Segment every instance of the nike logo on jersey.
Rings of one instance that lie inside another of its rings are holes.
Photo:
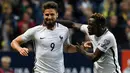
[[[40,37],[40,39],[45,39],[41,37]]]
[[[62,40],[64,38],[61,36],[58,37]]]

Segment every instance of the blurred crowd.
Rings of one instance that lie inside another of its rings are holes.
[[[17,36],[23,33],[28,29],[35,26],[39,25],[43,23],[43,18],[44,18],[42,14],[42,4],[47,1],[54,1],[58,3],[59,7],[59,19],[64,19],[69,20],[80,23],[87,24],[87,20],[91,15],[92,14],[96,12],[102,13],[107,20],[106,22],[109,29],[114,35],[116,38],[118,44],[118,48],[121,49],[129,49],[130,47],[130,9],[129,4],[130,6],[130,0],[0,0],[0,51],[13,51],[10,46],[11,41]],[[77,42],[82,42],[84,39],[84,34],[78,30],[71,30],[72,32],[72,37],[71,39],[73,44],[75,44]],[[31,50],[33,50],[32,47],[33,42],[31,41],[26,43],[26,47],[27,47]],[[23,45],[24,47],[24,44]]]

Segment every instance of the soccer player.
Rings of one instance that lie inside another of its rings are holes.
[[[14,39],[11,44],[12,48],[16,49],[22,56],[28,56],[29,50],[28,52],[28,48],[24,48],[20,46],[21,44],[30,40],[34,40],[35,42],[36,60],[34,69],[34,73],[64,73],[64,65],[63,50],[63,46],[65,42],[66,44],[69,49],[65,50],[69,52],[69,53],[73,53],[76,52],[75,46],[71,45],[68,41],[68,28],[64,26],[59,23],[56,23],[56,20],[58,16],[58,7],[57,3],[50,1],[48,2],[46,2],[43,6],[44,23],[42,25],[36,26],[27,30],[26,32],[19,36]]]
[[[94,14],[90,17],[88,21],[88,25],[81,24],[72,22],[70,21],[62,20],[56,21],[62,23],[63,25],[68,27],[71,28],[75,28],[79,29],[84,32],[85,32],[87,36],[89,41],[88,40],[85,44],[84,42],[84,47],[87,48],[93,48],[93,53],[89,53],[88,51],[84,51],[86,50],[79,47],[79,51],[83,54],[91,59],[94,63],[94,73],[121,73],[120,68],[118,61],[118,52],[117,45],[114,35],[107,29],[105,21],[106,21],[102,14],[96,13]]]

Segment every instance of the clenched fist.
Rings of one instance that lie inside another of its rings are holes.
[[[28,56],[29,51],[28,48],[21,48],[17,51],[19,51],[20,55],[24,56]]]

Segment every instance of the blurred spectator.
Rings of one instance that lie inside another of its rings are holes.
[[[86,10],[86,8],[92,8],[92,5],[89,0],[83,0],[81,3],[81,7],[79,7],[83,10]]]
[[[91,8],[87,8],[84,10],[82,10],[83,15],[79,17],[81,18],[79,20],[81,21],[79,22],[84,24],[89,22],[87,21],[89,17],[93,14],[93,12]]]
[[[21,27],[24,27],[25,23],[28,27],[29,28],[30,28],[36,25],[35,24],[35,23],[31,18],[30,14],[27,12],[26,11],[23,15],[22,21],[21,19],[18,23],[19,34],[21,34],[25,32],[21,29],[24,29]]]
[[[127,36],[127,38],[129,42],[128,43],[130,47],[130,17],[127,21],[127,27],[125,28],[125,32]]]
[[[126,38],[125,30],[118,26],[118,17],[116,16],[111,16],[109,21],[108,24],[109,29],[114,35],[116,39],[118,46],[118,47],[125,48],[130,48],[127,46],[130,46],[126,43],[128,43],[127,36]],[[122,38],[123,38],[123,39],[122,40]]]
[[[127,60],[127,66],[128,64],[127,68],[122,72],[125,73],[130,73],[130,59]]]
[[[71,5],[69,4],[68,4],[65,9],[64,19],[74,21],[73,13],[73,9]]]
[[[28,12],[30,15],[31,17],[33,15],[33,11],[32,7],[27,7],[26,12]]]
[[[87,19],[86,21],[87,21],[89,17],[93,14],[92,8],[86,8],[83,12]]]
[[[1,39],[0,44],[1,47],[0,50],[4,51],[8,51],[12,50],[10,46],[10,44],[13,38],[14,40],[15,36],[17,36],[12,25],[12,24],[11,20],[6,20],[4,24],[3,25],[1,32],[1,36],[2,35],[0,39]]]
[[[5,3],[11,3],[9,4],[13,5],[17,4],[19,0],[0,0],[2,3],[2,4]]]
[[[43,15],[42,10],[40,6],[41,6],[41,4],[40,0],[32,0],[34,12],[33,15],[35,17],[33,17],[35,20],[37,25],[42,24],[43,20]]]
[[[93,8],[94,13],[95,12],[99,12],[100,4],[105,0],[90,0],[93,6],[92,5]]]
[[[78,9],[77,8],[78,5],[76,4],[78,4],[80,0],[67,0],[67,3],[71,5],[72,5],[73,9],[73,14],[76,19],[79,19],[80,13]]]
[[[68,5],[69,3],[69,0],[63,0],[64,2],[65,9]]]
[[[0,73],[14,73],[13,69],[10,68],[11,58],[8,56],[3,56],[1,59],[1,65],[2,65],[0,69]]]
[[[117,5],[115,1],[116,0],[104,0],[100,5],[99,12],[101,13],[107,18],[111,16],[116,15]]]
[[[22,11],[25,12],[27,7],[31,6],[30,5],[29,1],[27,0],[22,0],[22,6],[21,4],[22,8]]]
[[[32,4],[31,0],[20,0],[19,3],[19,4],[16,9],[17,10],[16,14],[20,16],[21,18],[23,14],[23,13],[27,11],[26,10],[27,8],[32,6]]]
[[[83,14],[80,16],[79,15],[80,21],[80,23],[87,23],[87,19],[90,17],[93,12],[92,5],[89,0],[84,0],[80,2],[79,2],[78,6],[79,4],[78,9],[82,12],[79,12]]]
[[[119,22],[121,27],[124,28],[127,26],[126,23],[127,20],[130,14],[129,11],[129,6],[127,1],[124,1],[120,3],[120,7],[121,11],[119,15]]]
[[[1,27],[3,26],[1,24],[4,24],[5,22],[5,20],[10,19],[12,23],[13,28],[17,29],[17,24],[16,26],[17,22],[16,20],[18,20],[20,18],[11,12],[13,12],[12,6],[10,4],[6,4],[2,6],[3,10],[2,8],[2,14],[0,14],[0,23],[1,23],[0,26]]]

